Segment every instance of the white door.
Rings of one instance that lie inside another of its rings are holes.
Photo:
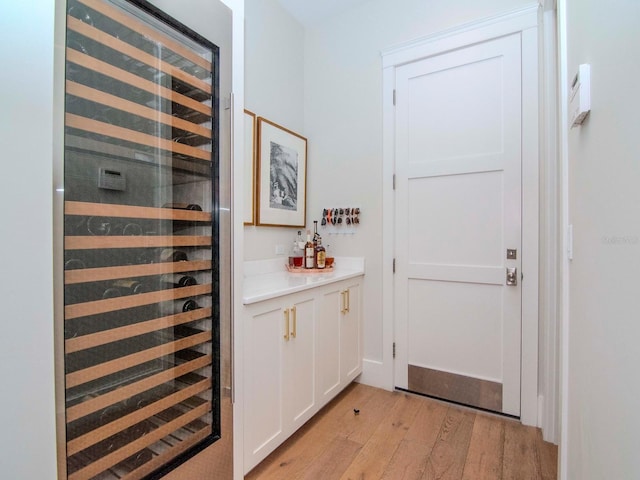
[[[396,68],[396,273],[395,277],[396,359],[396,386],[418,392],[516,416],[520,416],[521,310],[520,267],[521,262],[521,55],[519,34],[466,47]],[[517,269],[517,285],[506,286],[507,268]]]

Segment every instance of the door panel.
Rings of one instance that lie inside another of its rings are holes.
[[[422,66],[416,66],[416,75],[408,85],[408,93],[412,103],[408,106],[409,124],[414,125],[419,124],[422,128],[416,131],[411,131],[409,137],[409,163],[436,162],[440,160],[483,155],[502,151],[503,137],[501,130],[495,126],[503,124],[503,94],[501,78],[502,57],[487,58],[478,61],[472,52],[466,52],[447,58],[439,58],[437,69],[425,74],[421,71]],[[465,142],[460,142],[459,131],[465,132]],[[441,96],[442,91],[451,91],[451,95]]]
[[[504,221],[502,209],[503,197],[503,172],[483,172],[429,177],[425,178],[413,177],[409,184],[409,204],[414,206],[437,205],[439,208],[409,208],[408,258],[412,264],[434,264],[488,266],[498,265],[502,262],[503,250],[502,239],[504,227]]]
[[[500,285],[481,285],[472,283],[419,280],[411,279],[409,283],[409,330],[411,334],[408,339],[409,364],[498,382],[502,381],[502,351],[494,347],[502,342],[502,316],[495,313],[501,310],[502,297]],[[428,299],[427,303],[420,299]]]
[[[520,267],[521,243],[521,68],[519,35],[513,35],[443,54],[400,67],[396,71],[396,171],[397,179],[396,202],[396,339],[399,354],[396,363],[396,386],[514,415],[520,413],[520,369],[521,295],[519,286],[505,286],[506,267]],[[506,249],[517,249],[516,259],[506,259]]]

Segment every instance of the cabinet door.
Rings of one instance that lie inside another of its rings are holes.
[[[320,309],[320,317],[317,327],[317,341],[318,349],[317,374],[319,402],[323,404],[327,402],[339,392],[341,384],[340,351],[341,305],[343,289],[340,284],[335,284],[328,287],[322,294]]]
[[[342,306],[342,313],[340,323],[340,359],[341,381],[343,386],[352,381],[355,377],[361,373],[362,369],[361,334],[360,320],[361,312],[361,287],[359,283],[352,283],[346,289],[342,290],[341,296]]]
[[[285,410],[283,416],[291,433],[309,419],[315,412],[315,380],[314,376],[316,360],[314,339],[315,321],[316,314],[315,309],[315,302],[312,297],[295,302],[289,309],[289,341],[285,340],[284,351],[285,393],[284,406]]]
[[[286,438],[285,423],[283,419],[284,369],[283,347],[285,333],[284,310],[279,303],[268,302],[264,304],[260,304],[260,308],[252,309],[246,319],[245,330],[245,439],[245,468],[252,468]]]

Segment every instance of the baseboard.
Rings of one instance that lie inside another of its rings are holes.
[[[367,385],[391,391],[394,389],[392,376],[386,371],[384,363],[380,361],[371,360],[367,359],[363,359],[363,372],[357,379],[358,383]]]

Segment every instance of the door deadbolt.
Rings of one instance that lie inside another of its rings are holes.
[[[506,268],[506,285],[509,286],[516,286],[517,284],[517,267],[513,267],[511,268]]]

